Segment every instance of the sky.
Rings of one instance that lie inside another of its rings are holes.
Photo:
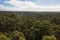
[[[0,0],[0,11],[60,11],[60,0]]]

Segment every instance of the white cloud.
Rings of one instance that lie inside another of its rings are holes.
[[[5,7],[2,5],[0,5],[0,10],[4,10]]]
[[[5,7],[1,5],[0,6],[0,10],[11,11],[60,11],[60,5],[54,6],[43,6],[37,5],[34,3],[30,1],[23,2],[21,1],[11,0],[8,2],[5,3],[9,3],[16,6],[17,7]]]

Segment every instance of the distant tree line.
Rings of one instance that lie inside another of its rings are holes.
[[[6,13],[8,14],[2,13],[4,14],[0,13],[0,40],[57,40],[55,39],[60,40],[60,14],[58,13],[56,13],[54,14],[55,13],[51,14],[48,13],[36,15],[23,15],[15,13]]]

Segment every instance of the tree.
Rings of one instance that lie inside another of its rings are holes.
[[[46,36],[43,36],[42,40],[56,40],[56,37],[54,36],[50,36],[44,35]]]
[[[36,40],[43,39],[41,38],[45,35],[52,35],[53,31],[52,27],[53,25],[49,22],[51,21],[45,20],[41,20],[39,23],[39,29],[38,27],[39,30],[35,32],[36,34]]]
[[[11,40],[25,40],[25,37],[23,33],[18,31],[14,31],[10,34]]]
[[[57,40],[60,40],[60,25],[55,25],[53,29],[55,33],[55,35],[57,38]]]
[[[10,38],[5,35],[1,33],[0,34],[0,40],[12,40]]]

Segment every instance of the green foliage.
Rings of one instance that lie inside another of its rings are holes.
[[[56,40],[56,37],[52,36],[43,36],[42,40]]]
[[[15,31],[10,34],[11,40],[25,40],[25,38],[24,34],[18,31]]]
[[[40,23],[40,30],[43,35],[51,35],[53,31],[52,27],[53,29],[52,25],[53,26],[50,22],[51,21],[46,20],[42,20]]]
[[[5,35],[1,33],[0,34],[0,40],[10,40],[10,38]]]
[[[5,35],[9,37],[13,40],[15,40],[15,38],[19,39],[20,40],[21,37],[21,40],[25,40],[25,38],[28,40],[42,40],[42,37],[45,35],[49,35],[49,36],[53,34],[53,36],[54,34],[57,38],[58,40],[58,37],[57,36],[59,36],[60,34],[60,14],[40,14],[39,12],[39,15],[32,15],[34,14],[30,15],[30,14],[25,15],[21,15],[17,13],[12,13],[14,12],[11,13],[9,12],[5,14],[3,13],[4,14],[0,14],[0,32],[1,32]],[[8,15],[8,13],[9,13],[9,14]],[[17,31],[16,32],[16,30],[17,30]],[[21,32],[22,32],[22,33],[21,34]],[[24,36],[25,36],[25,37],[24,38]]]

